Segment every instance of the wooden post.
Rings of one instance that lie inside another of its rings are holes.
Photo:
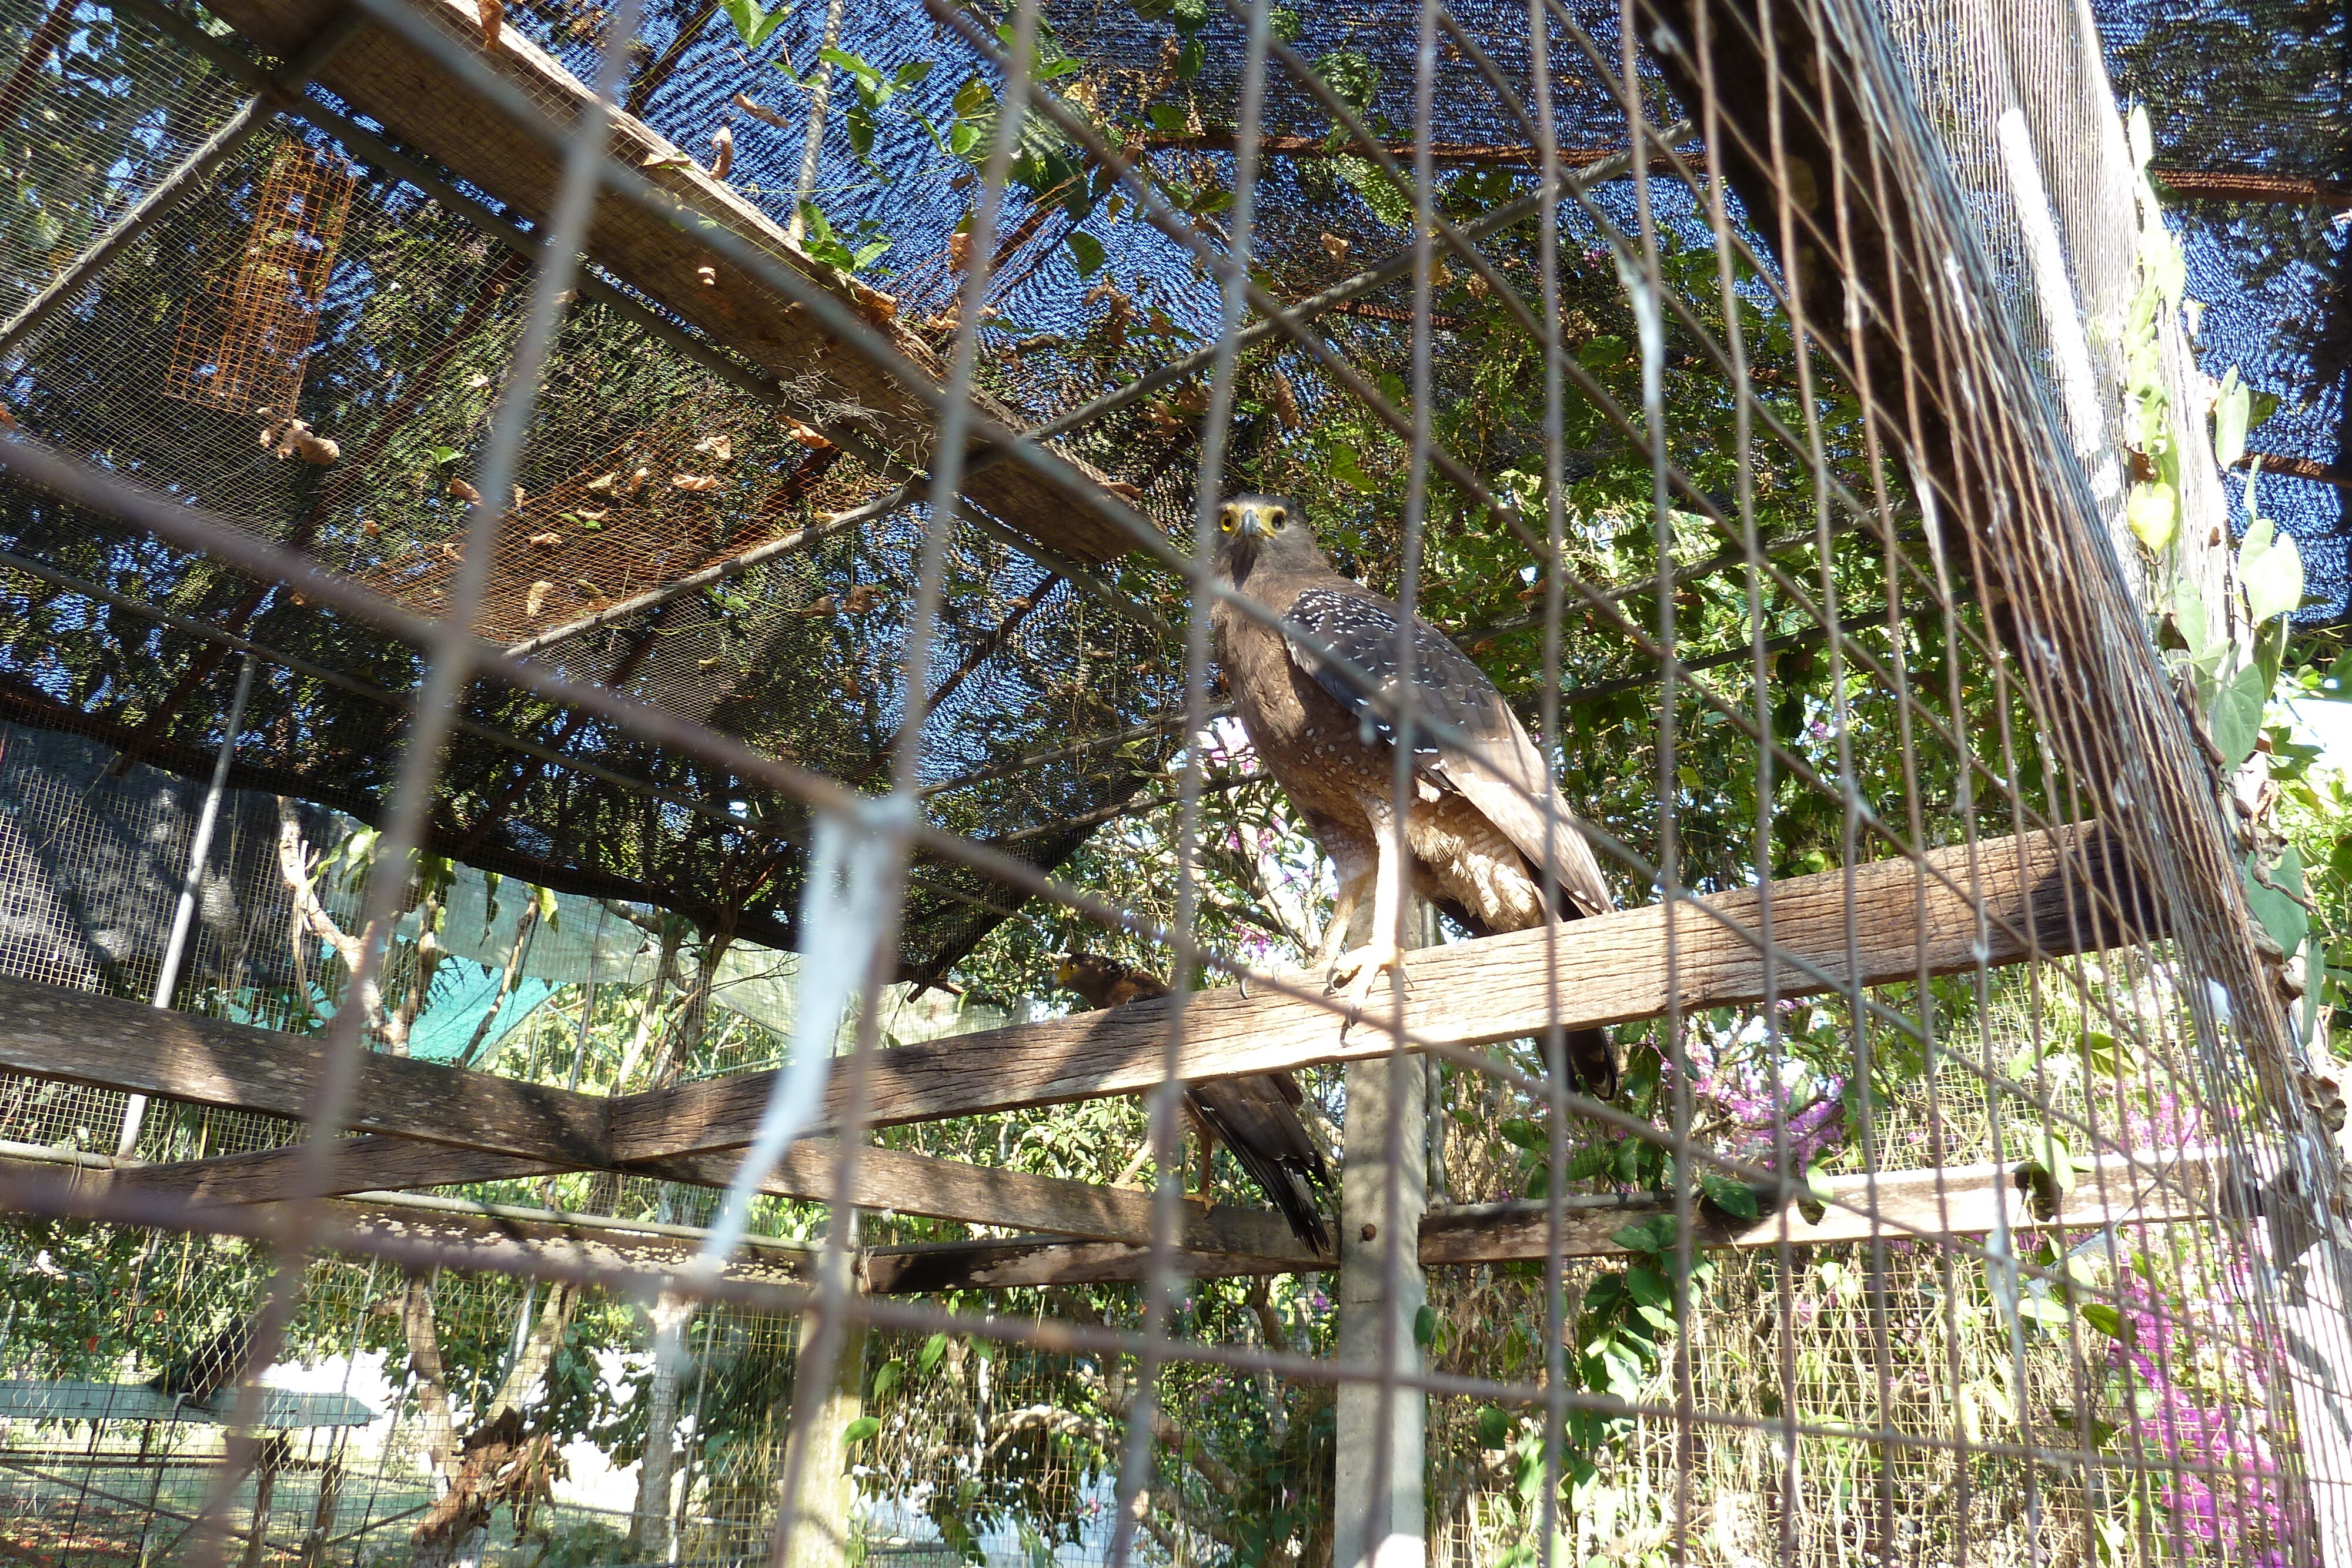
[[[1420,1056],[1398,1055],[1352,1062],[1347,1068],[1339,1249],[1339,1363],[1345,1368],[1378,1371],[1387,1338],[1398,1370],[1416,1373],[1422,1364],[1412,1330],[1427,1292],[1418,1257],[1418,1234],[1427,1201],[1427,1072]],[[1426,1396],[1416,1390],[1396,1389],[1385,1402],[1378,1384],[1348,1382],[1338,1386],[1333,1568],[1419,1568],[1425,1559],[1423,1491]],[[1417,899],[1408,918],[1408,947],[1422,948],[1436,944],[1435,912]],[[1360,909],[1348,938],[1351,947],[1370,939],[1370,906]],[[1385,1288],[1393,1249],[1401,1287],[1392,1299]],[[1385,1189],[1391,1179],[1398,1184],[1398,1206],[1391,1225]],[[1376,988],[1370,1006],[1376,1015],[1391,1003],[1386,988]],[[1392,1103],[1397,1111],[1397,1147],[1386,1147]]]
[[[778,1499],[780,1523],[787,1510],[793,1517],[788,1557],[782,1568],[845,1568],[853,1561],[850,1515],[856,1493],[845,1441],[848,1427],[862,1416],[863,1374],[867,1327],[862,1320],[847,1323],[834,1365],[830,1385],[811,1423],[791,1432],[780,1475],[797,1475],[796,1494]],[[841,1263],[854,1270],[852,1289],[862,1292],[866,1287],[853,1256],[845,1252]]]

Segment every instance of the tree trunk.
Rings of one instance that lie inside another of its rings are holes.
[[[446,1375],[437,1340],[431,1279],[419,1275],[409,1278],[401,1308],[403,1327],[414,1378],[427,1462],[446,1488],[455,1474],[454,1427],[446,1389]]]
[[[779,1528],[791,1520],[789,1551],[782,1568],[845,1568],[852,1561],[850,1515],[856,1493],[845,1438],[848,1427],[863,1415],[862,1394],[867,1327],[861,1319],[847,1324],[825,1393],[808,1426],[790,1431],[778,1484],[787,1476],[797,1476],[796,1497],[778,1497]]]
[[[639,1561],[667,1562],[670,1552],[671,1493],[676,1457],[675,1430],[678,1418],[678,1396],[688,1360],[684,1343],[685,1331],[698,1305],[665,1291],[653,1309],[654,1365],[646,1389],[647,1419],[638,1490],[629,1539]]]

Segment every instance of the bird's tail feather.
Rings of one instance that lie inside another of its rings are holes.
[[[1211,1122],[1218,1136],[1276,1208],[1282,1213],[1296,1236],[1319,1254],[1328,1255],[1333,1250],[1328,1227],[1315,1199],[1314,1184],[1329,1186],[1328,1167],[1310,1169],[1297,1162],[1270,1155],[1246,1139],[1233,1136],[1234,1130],[1204,1107],[1203,1119]]]

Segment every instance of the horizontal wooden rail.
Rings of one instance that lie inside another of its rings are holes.
[[[2111,1154],[2093,1161],[2054,1216],[2036,1215],[2011,1166],[1982,1165],[1833,1178],[1821,1219],[1808,1222],[1792,1201],[1776,1213],[1761,1192],[1762,1218],[1743,1222],[1706,1206],[1696,1213],[1693,1242],[1705,1250],[1776,1247],[1813,1246],[1870,1241],[1936,1243],[1990,1235],[2001,1213],[2013,1232],[2119,1227],[2130,1247],[2129,1227],[2210,1218],[2227,1151],[2203,1146],[2127,1157]],[[450,1267],[511,1268],[516,1249],[613,1270],[675,1270],[698,1250],[707,1233],[696,1228],[400,1194],[368,1193],[331,1200],[337,1218],[357,1229],[453,1248]],[[1146,1278],[1151,1249],[1136,1243],[1024,1236],[1006,1239],[877,1248],[861,1256],[869,1288],[878,1295],[1131,1281]],[[1547,1221],[1541,1202],[1438,1207],[1423,1218],[1418,1250],[1424,1268],[1538,1260],[1546,1255]],[[1560,1256],[1590,1258],[1623,1254],[1616,1232],[1675,1208],[1669,1195],[1570,1197]],[[1317,1271],[1329,1261],[1180,1249],[1174,1270],[1187,1279]],[[798,1281],[808,1274],[808,1248],[758,1237],[749,1239],[724,1271],[730,1280]],[[0,1153],[0,1171],[75,1168],[76,1185],[100,1190],[132,1173],[108,1170],[100,1156],[13,1146]]]
[[[1836,1178],[1829,1184],[1836,1200],[1808,1221],[1793,1202],[1776,1211],[1766,1194],[1759,1193],[1762,1218],[1744,1221],[1706,1204],[1694,1215],[1693,1244],[1702,1249],[1758,1249],[1780,1245],[1809,1246],[1870,1241],[1936,1243],[1991,1234],[2003,1212],[2012,1232],[2172,1222],[2210,1217],[2213,1200],[2206,1189],[2216,1154],[2201,1150],[2160,1157],[2103,1156],[2080,1178],[2053,1218],[2036,1216],[2011,1167],[1985,1165]],[[1138,1281],[1148,1277],[1151,1249],[1144,1245],[1026,1238],[877,1249],[867,1258],[871,1289],[879,1294]],[[1422,1220],[1418,1251],[1424,1268],[1542,1260],[1548,1253],[1548,1206],[1535,1202],[1439,1207]],[[1616,1233],[1675,1207],[1670,1195],[1570,1197],[1560,1239],[1560,1257],[1571,1259],[1622,1255]],[[1195,1252],[1175,1260],[1180,1277],[1206,1278],[1300,1272],[1329,1264],[1286,1265],[1268,1260]]]
[[[2130,890],[2120,896],[2134,917],[2127,934],[2113,920],[2115,890],[2137,885],[2101,829],[2067,829],[2064,848],[2042,833],[1988,841],[1968,847],[1931,851],[1925,870],[1901,859],[1775,883],[1769,892],[1777,995],[1798,997],[1852,981],[1872,986],[2101,947],[2161,932],[2159,912]],[[1716,915],[1682,906],[1675,911],[1675,965],[1666,964],[1668,910],[1654,905],[1578,921],[1560,929],[1557,988],[1546,984],[1546,934],[1533,930],[1415,952],[1403,1025],[1413,1040],[1474,1045],[1535,1035],[1554,1021],[1570,1030],[1657,1017],[1675,999],[1688,1011],[1756,1001],[1766,996],[1767,962],[1754,937],[1763,911],[1759,892],[1745,888],[1700,899]],[[1155,1001],[882,1051],[870,1075],[868,1103],[875,1125],[982,1113],[1148,1089],[1160,1082],[1171,1001]],[[1301,998],[1221,988],[1193,994],[1185,1015],[1179,1071],[1189,1082],[1366,1058],[1390,1050],[1389,1035],[1369,1023],[1348,1029],[1335,1013]],[[772,1078],[753,1072],[616,1100],[611,1127],[616,1158],[646,1160],[740,1146],[751,1139]]]

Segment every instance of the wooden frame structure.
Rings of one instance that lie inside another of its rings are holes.
[[[1935,851],[1921,868],[1893,861],[1775,883],[1772,994],[1790,998],[2095,950],[2116,939],[2121,910],[2143,931],[2159,928],[2128,860],[2096,826]],[[766,1102],[774,1075],[757,1071],[611,1099],[371,1052],[331,1166],[331,1194],[378,1194],[588,1169],[723,1186]],[[1149,1193],[868,1146],[859,1152],[853,1191],[858,1206],[1024,1232],[1011,1239],[877,1251],[867,1260],[877,1292],[1141,1279],[1152,1232],[1154,1200]],[[322,1058],[313,1040],[29,982],[0,977],[0,1070],[284,1118],[300,1116]],[[1553,1016],[1572,1029],[1651,1018],[1667,1007],[1666,910],[1655,906],[1600,916],[1563,928],[1558,993],[1543,985],[1540,931],[1427,949],[1404,1027],[1415,1045],[1462,1049],[1527,1035]],[[1153,1002],[886,1050],[872,1065],[867,1093],[877,1126],[1148,1090],[1156,1084],[1169,1004]],[[1811,1223],[1790,1220],[1796,1197],[1765,1193],[1767,1218],[1746,1227],[1711,1215],[1700,1245],[1748,1246],[1795,1241],[1991,1230],[2005,1174],[1990,1166],[1911,1177],[1850,1178],[1841,1197],[1865,1200]],[[1374,1058],[1391,1050],[1390,1037],[1292,996],[1198,992],[1188,1008],[1181,1071],[1189,1081]],[[1685,1010],[1752,1003],[1766,995],[1753,889],[1709,895],[1676,917],[1676,1000]],[[1331,1266],[1297,1242],[1277,1215],[1185,1198],[1177,1243],[1192,1275],[1286,1272]],[[105,1172],[106,1185],[209,1205],[282,1203],[293,1197],[302,1150],[294,1147]],[[1542,1256],[1544,1205],[1498,1205],[1433,1210],[1421,1230],[1423,1263],[1454,1264]],[[832,1197],[839,1146],[815,1137],[797,1144],[762,1188],[793,1199]],[[2068,1220],[2178,1218],[2163,1201],[2144,1204],[2120,1166],[2088,1186]],[[1579,1202],[1565,1241],[1571,1255],[1618,1250],[1609,1236],[1644,1210],[1638,1201]],[[1864,941],[1848,966],[1848,907]],[[2008,1223],[2035,1223],[2011,1201]]]

